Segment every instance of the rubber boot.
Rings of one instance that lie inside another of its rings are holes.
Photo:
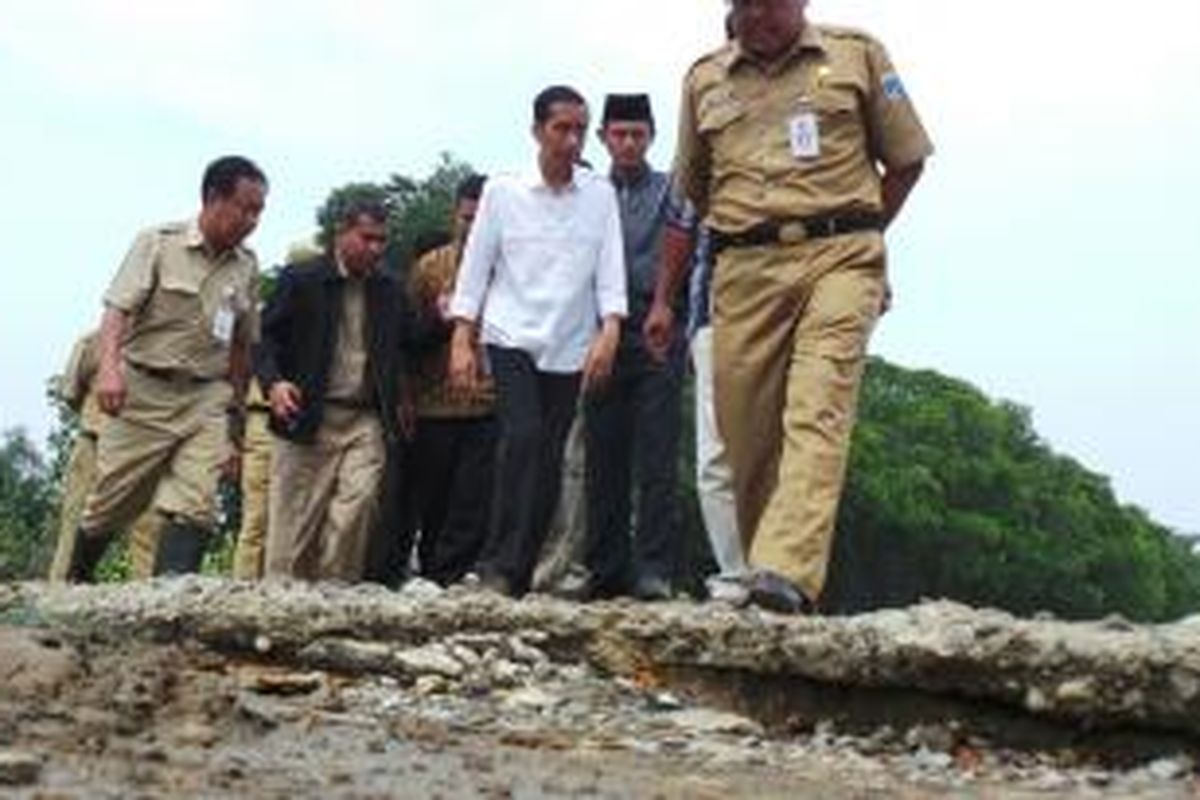
[[[176,520],[172,520],[166,525],[161,534],[156,556],[154,572],[155,576],[190,574],[198,572],[201,566],[208,539],[208,532],[206,528],[195,524]]]
[[[93,583],[95,579],[95,571],[104,556],[113,537],[113,534],[88,534],[81,528],[76,531],[76,538],[67,580],[74,583]]]

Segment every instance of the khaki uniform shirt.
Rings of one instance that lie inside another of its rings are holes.
[[[415,381],[416,409],[419,417],[476,417],[493,413],[494,389],[490,376],[485,376],[477,391],[471,397],[461,397],[451,392],[448,375],[449,347],[447,343],[416,359]],[[423,256],[413,268],[409,280],[409,295],[417,312],[427,316],[436,315],[439,298],[453,291],[461,258],[461,248],[455,244],[448,244]]]
[[[366,293],[364,280],[346,277],[342,283],[341,306],[333,354],[326,389],[326,398],[356,404],[367,402],[366,371],[368,357],[366,339]]]
[[[205,380],[227,377],[230,351],[235,329],[252,341],[258,338],[258,267],[254,252],[240,246],[221,254],[213,254],[204,241],[196,220],[157,226],[139,234],[104,297],[105,303],[130,315],[124,347],[124,358],[132,364],[175,371]]]
[[[58,391],[61,398],[71,409],[79,413],[80,429],[82,433],[93,436],[98,436],[104,416],[93,388],[99,365],[99,334],[94,332],[79,339],[74,346],[64,373],[59,378]]]
[[[882,203],[879,165],[896,170],[924,160],[934,149],[883,46],[868,35],[853,30],[808,24],[789,52],[767,69],[748,58],[736,41],[699,60],[685,77],[675,169],[678,188],[693,202],[709,226],[724,232],[738,232],[770,219],[784,219],[847,211],[880,212]],[[816,116],[819,152],[796,155],[793,139],[794,124],[806,115]]]

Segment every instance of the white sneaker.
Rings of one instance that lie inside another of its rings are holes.
[[[715,575],[705,580],[706,587],[711,601],[738,607],[746,606],[749,602],[749,591],[739,576],[723,575]]]

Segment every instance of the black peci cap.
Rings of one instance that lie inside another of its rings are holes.
[[[607,94],[603,111],[602,124],[606,125],[611,122],[619,121],[626,122],[648,122],[653,128],[654,120],[650,100],[647,94]]]

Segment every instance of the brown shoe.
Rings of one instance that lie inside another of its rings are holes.
[[[762,569],[754,572],[747,581],[750,602],[764,609],[783,614],[806,615],[813,613],[813,605],[798,586],[788,579],[773,571]]]

